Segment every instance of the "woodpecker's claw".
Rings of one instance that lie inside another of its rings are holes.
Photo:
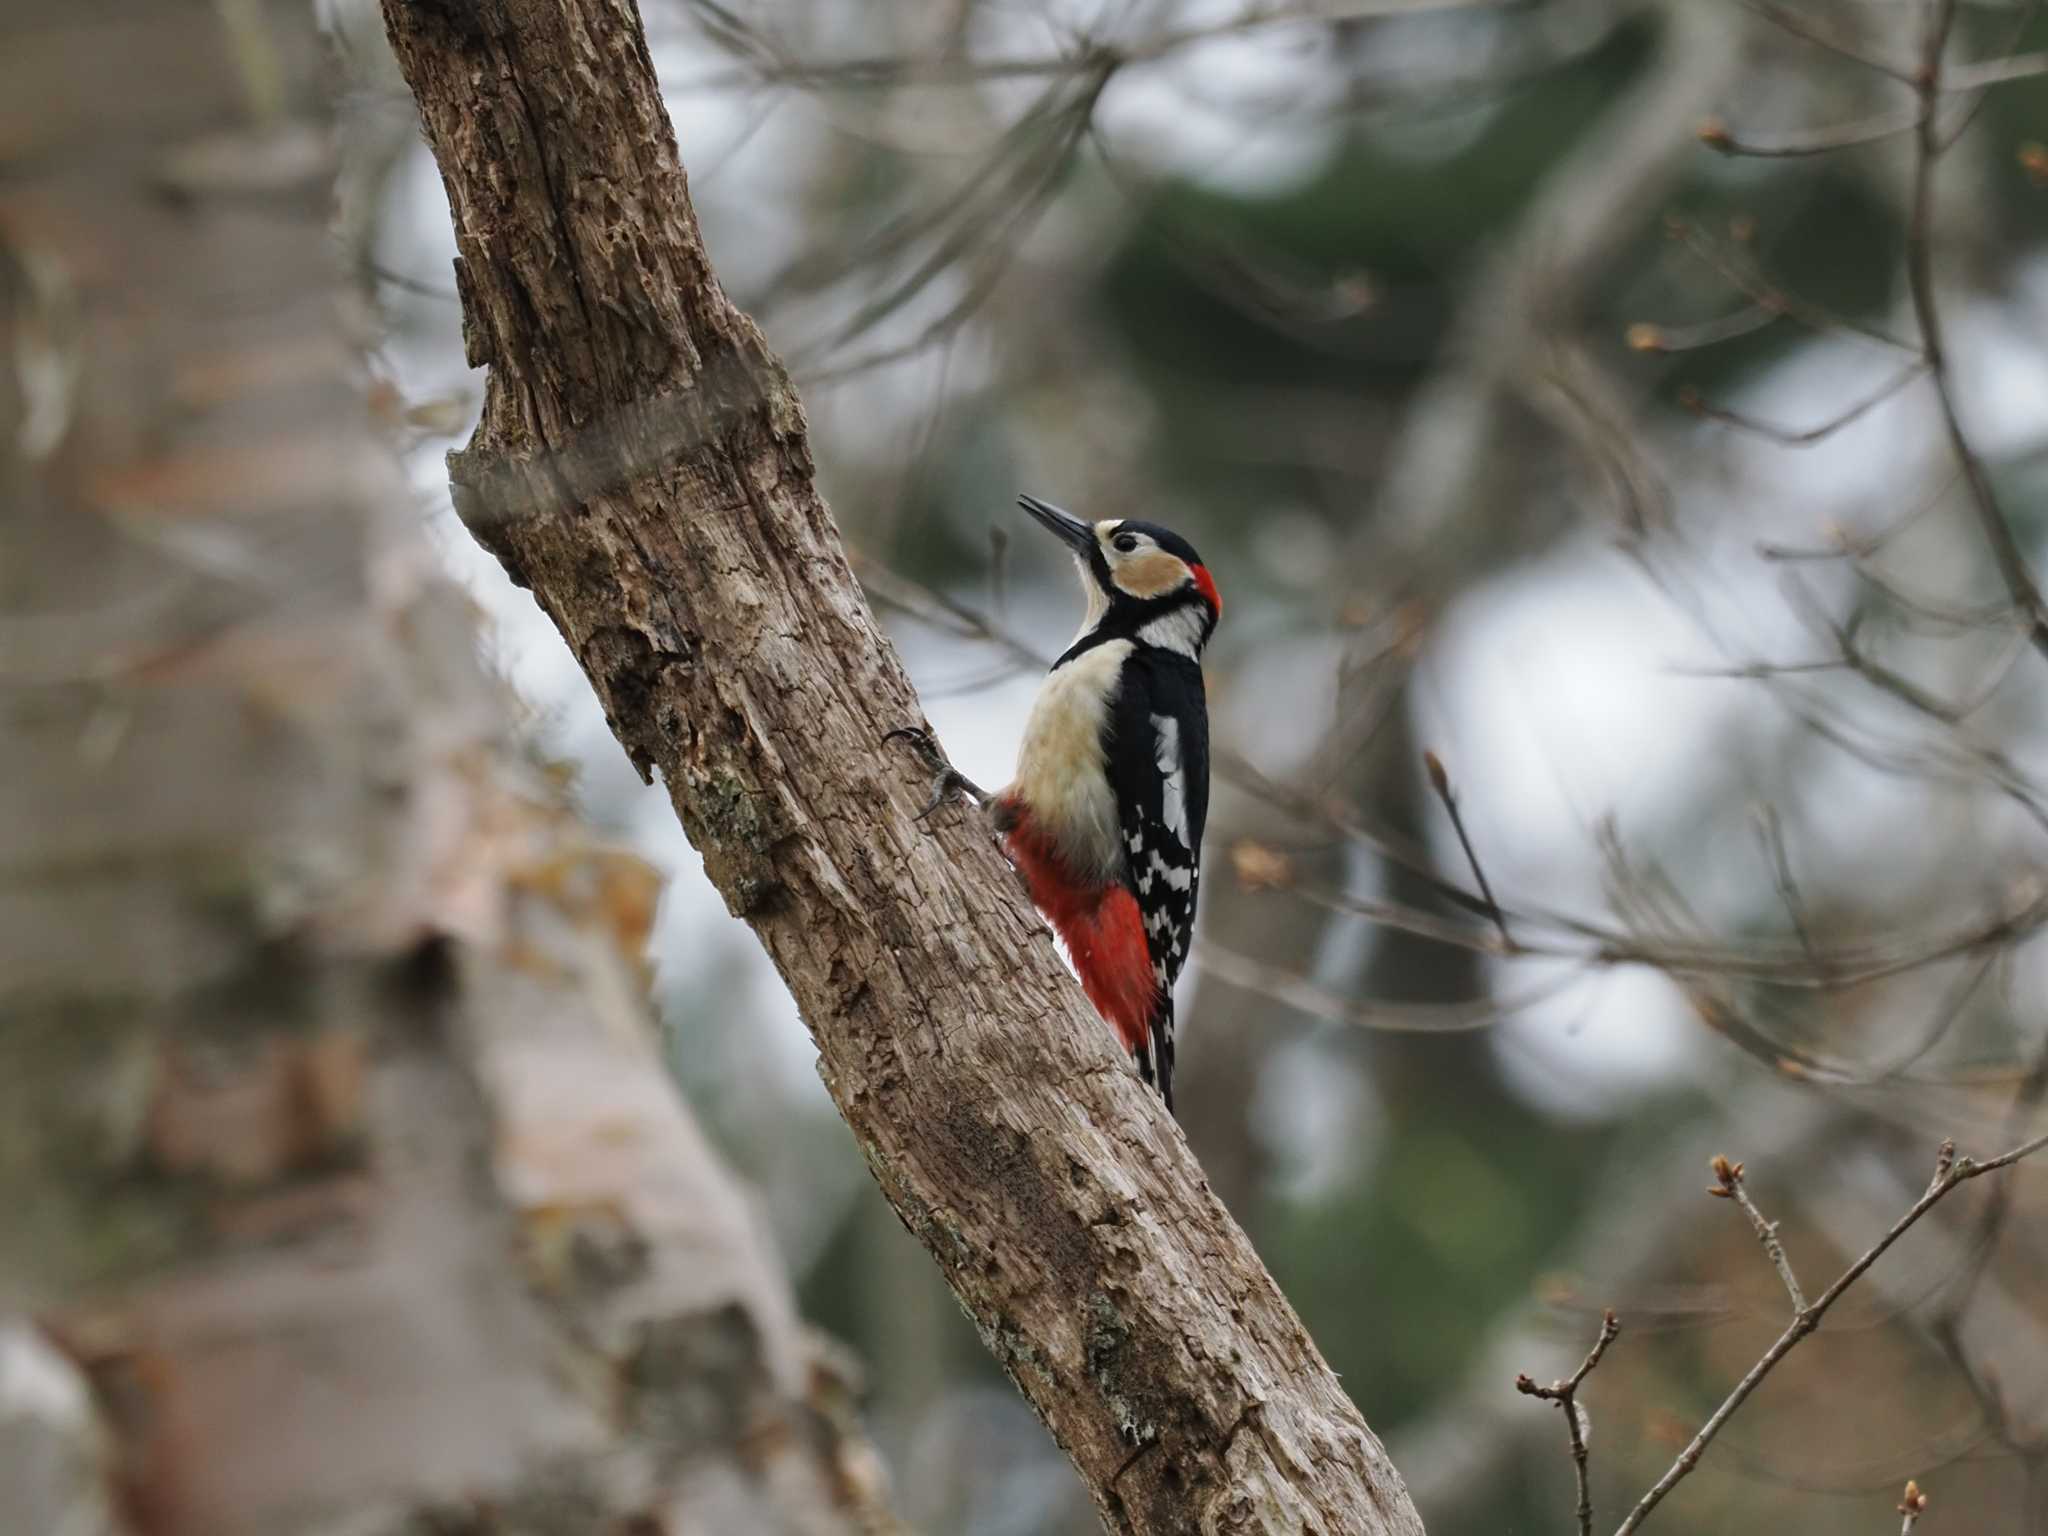
[[[985,804],[988,798],[986,792],[951,765],[928,731],[917,727],[900,727],[887,732],[882,739],[885,744],[900,738],[908,742],[935,776],[935,782],[930,800],[914,818],[921,823],[928,818],[955,793],[962,794],[979,806]]]

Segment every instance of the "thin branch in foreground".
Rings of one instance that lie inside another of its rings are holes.
[[[1548,1387],[1540,1386],[1526,1374],[1518,1376],[1515,1385],[1522,1394],[1558,1404],[1565,1414],[1575,1470],[1578,1498],[1576,1511],[1580,1536],[1591,1536],[1593,1515],[1588,1470],[1588,1452],[1585,1421],[1576,1402],[1576,1391],[1600,1361],[1607,1348],[1620,1331],[1618,1318],[1613,1308],[1605,1308],[1603,1314],[1601,1330],[1589,1352],[1573,1375]]]
[[[1748,1218],[1766,1253],[1787,1289],[1795,1316],[1806,1311],[1807,1304],[1786,1251],[1778,1234],[1777,1224],[1766,1219],[1750,1197],[1744,1184],[1744,1166],[1717,1154],[1711,1164],[1718,1183],[1707,1192],[1716,1197],[1733,1199]]]
[[[1932,1179],[1925,1192],[1891,1228],[1845,1270],[1815,1301],[1797,1311],[1792,1321],[1707,1420],[1657,1483],[1647,1492],[1617,1529],[1614,1536],[1627,1536],[1639,1529],[1658,1504],[1697,1467],[1702,1455],[1737,1410],[1780,1362],[1806,1337],[1816,1331],[1828,1311],[1854,1283],[1935,1205],[1962,1183],[2017,1163],[2048,1145],[2048,1133],[2044,1133],[1984,1162],[1956,1155],[1953,1140],[1942,1143]]]
[[[1432,789],[1445,807],[1487,909],[1487,914],[1498,930],[1508,954],[1516,952],[1517,946],[1508,929],[1505,917],[1486,877],[1466,828],[1442,762],[1434,751],[1425,751],[1424,761]]]

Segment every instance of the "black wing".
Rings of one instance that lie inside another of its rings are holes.
[[[1200,855],[1209,795],[1209,740],[1205,698],[1199,665],[1174,653],[1141,647],[1129,658],[1111,718],[1107,757],[1118,805],[1125,856],[1124,882],[1138,900],[1160,996],[1152,1030],[1152,1053],[1140,1052],[1140,1071],[1151,1080],[1149,1054],[1157,1056],[1159,1086],[1170,1110],[1173,1057],[1173,987],[1189,955],[1199,889]]]

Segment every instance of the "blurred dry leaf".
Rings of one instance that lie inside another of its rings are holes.
[[[1686,1446],[1690,1441],[1694,1431],[1668,1409],[1652,1408],[1646,1417],[1645,1429],[1647,1436],[1653,1443],[1674,1448]]]
[[[1232,866],[1239,885],[1245,890],[1254,891],[1284,888],[1292,883],[1293,873],[1290,861],[1286,855],[1268,846],[1249,839],[1239,839],[1231,848]]]

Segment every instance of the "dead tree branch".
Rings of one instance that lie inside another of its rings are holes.
[[[944,817],[935,833],[913,823],[915,770],[878,746],[885,731],[921,721],[915,694],[862,597],[814,480],[804,412],[779,361],[719,287],[702,243],[636,10],[629,0],[483,0],[457,7],[384,0],[384,17],[449,192],[470,360],[490,367],[480,428],[450,464],[456,510],[554,620],[595,687],[614,731],[643,776],[660,775],[712,881],[777,963],[818,1045],[821,1073],[890,1202],[933,1255],[983,1337],[1080,1471],[1108,1528],[1133,1533],[1244,1527],[1414,1534],[1421,1528],[1398,1476],[1242,1234],[1212,1195],[1177,1128],[1127,1072],[981,829]]]

